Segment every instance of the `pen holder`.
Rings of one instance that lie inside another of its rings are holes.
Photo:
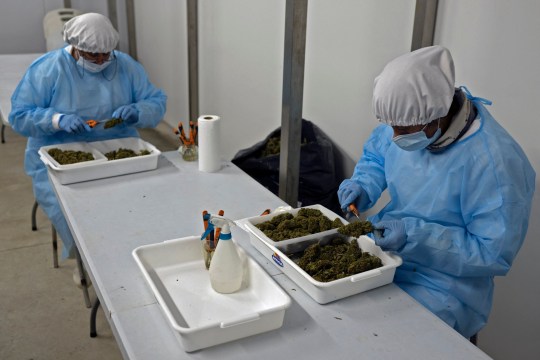
[[[198,159],[198,146],[194,144],[190,144],[188,145],[181,145],[178,150],[178,151],[182,156],[182,158],[186,161],[197,161]]]

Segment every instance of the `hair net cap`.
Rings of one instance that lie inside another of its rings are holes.
[[[424,125],[434,120],[447,115],[453,98],[455,77],[453,60],[449,51],[441,46],[431,46],[408,53],[397,58],[388,63],[374,82],[373,103],[373,110],[376,117],[380,122],[393,126],[405,126]]]
[[[64,28],[64,40],[69,44],[82,51],[94,53],[106,53],[110,52],[117,46],[119,39],[119,35],[112,25],[109,19],[103,15],[96,13],[89,13],[77,16],[65,23]]]

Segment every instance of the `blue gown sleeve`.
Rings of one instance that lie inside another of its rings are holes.
[[[361,206],[358,210],[363,212],[374,206],[387,186],[384,167],[385,165],[385,155],[387,150],[391,143],[392,135],[392,128],[386,125],[379,125],[372,133],[364,145],[362,156],[356,165],[352,176],[350,180],[359,184],[366,192],[370,200]]]
[[[139,119],[136,125],[138,127],[155,127],[162,120],[166,110],[166,105],[167,97],[163,91],[157,88],[150,82],[146,73],[142,65],[131,59],[131,64],[133,101],[139,113]]]
[[[41,70],[40,64],[46,61],[46,56],[35,61],[27,71],[18,85],[11,98],[12,104],[12,109],[9,117],[9,121],[14,130],[26,137],[41,137],[50,135],[60,131],[52,126],[52,117],[56,113],[54,109],[50,107],[51,98],[55,90],[54,76],[49,72],[45,73]]]
[[[464,174],[460,201],[465,227],[451,226],[440,223],[430,223],[418,218],[404,217],[407,235],[407,243],[399,253],[404,257],[421,260],[422,265],[450,275],[462,277],[499,276],[506,274],[522,244],[526,235],[535,183],[535,173],[522,151],[515,146],[493,151],[487,149],[482,153],[463,155],[471,158],[464,165],[467,169]]]

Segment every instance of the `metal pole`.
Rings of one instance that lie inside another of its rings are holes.
[[[437,12],[438,0],[416,0],[416,6],[415,11],[411,51],[424,47],[433,45],[433,41],[435,29],[435,25]]]
[[[279,178],[279,197],[293,207],[297,207],[298,200],[301,131],[303,96],[305,53],[308,0],[286,0],[284,64],[283,78],[282,113],[281,140]]]
[[[188,54],[188,71],[189,93],[189,120],[196,121],[199,115],[199,95],[198,72],[198,4],[197,0],[187,0],[187,18]]]
[[[71,0],[64,0],[64,8],[72,8],[72,5]]]
[[[107,0],[108,12],[108,17],[112,24],[114,28],[118,31],[118,19],[117,8],[117,4],[116,0]]]
[[[135,17],[135,13],[134,0],[126,0],[126,16],[127,20],[128,38],[129,54],[133,59],[137,60],[137,51],[136,36]]]

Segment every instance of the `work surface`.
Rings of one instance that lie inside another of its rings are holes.
[[[235,220],[259,215],[263,210],[285,205],[282,201],[228,161],[218,173],[198,172],[197,162],[184,162],[177,152],[168,152],[160,156],[157,170],[68,185],[60,185],[54,174],[50,176],[83,259],[124,357],[132,359],[323,359],[488,359],[489,357],[445,324],[393,284],[388,285],[325,305],[318,304],[262,256],[249,244],[249,235],[237,227],[233,231],[236,240],[252,258],[256,260],[292,298],[292,304],[285,314],[284,324],[280,329],[190,353],[184,351],[168,324],[132,256],[132,251],[139,246],[202,233],[201,210],[212,212],[223,209],[228,217]]]

